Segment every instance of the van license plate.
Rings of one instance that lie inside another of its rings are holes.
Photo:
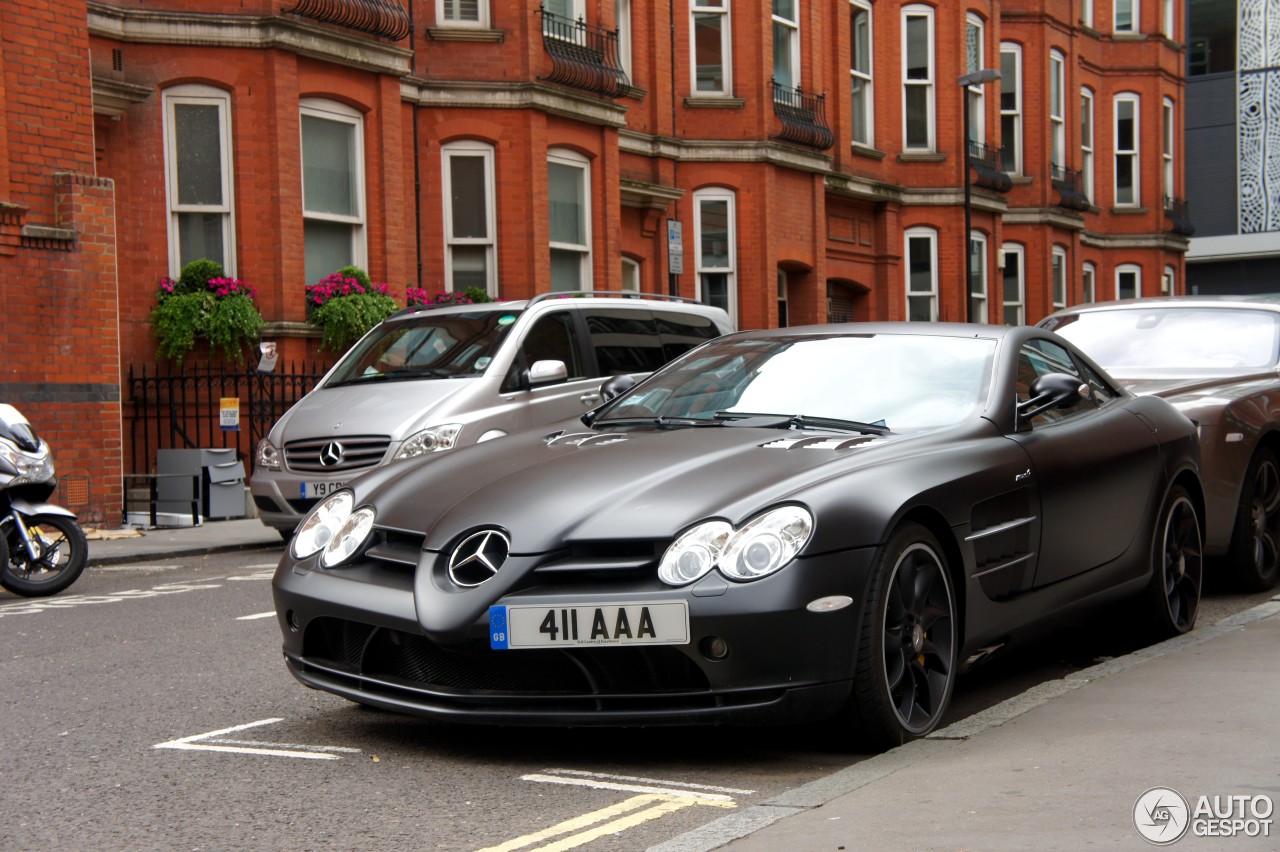
[[[301,485],[301,495],[302,499],[317,499],[326,497],[345,487],[345,482],[337,481],[319,481],[315,482],[303,482]]]
[[[624,645],[662,645],[685,644],[689,643],[689,621],[687,603],[683,601],[615,603],[581,606],[547,606],[543,605],[491,606],[489,611],[490,647],[498,650],[529,648]]]

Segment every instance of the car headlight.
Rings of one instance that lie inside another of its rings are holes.
[[[666,551],[659,568],[659,578],[667,584],[676,586],[688,584],[700,578],[714,568],[726,544],[733,532],[731,525],[722,521],[710,521],[692,528],[680,536]]]
[[[724,521],[708,521],[685,531],[665,552],[659,567],[659,578],[667,584],[677,586],[691,583],[715,568],[728,578],[739,581],[755,580],[775,572],[790,562],[809,540],[813,526],[812,515],[800,506],[783,506],[756,517],[737,530]]]
[[[355,498],[350,491],[339,491],[317,504],[305,518],[293,537],[290,545],[293,556],[298,559],[307,558],[324,549],[341,529],[351,516]]]
[[[320,560],[322,566],[328,568],[333,567],[345,561],[354,555],[368,537],[373,526],[375,514],[373,508],[365,506],[352,513],[325,545]]]
[[[281,458],[279,450],[266,437],[258,442],[255,452],[255,464],[257,468],[276,471],[281,470]]]
[[[462,424],[445,424],[438,426],[427,428],[406,439],[394,456],[393,461],[417,457],[453,448],[462,427]]]

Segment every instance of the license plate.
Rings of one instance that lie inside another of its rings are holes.
[[[313,499],[324,498],[345,487],[345,482],[337,481],[319,481],[315,482],[303,482],[301,485],[301,497],[304,499]]]
[[[498,605],[489,608],[490,648],[501,650],[511,649],[582,646],[687,644],[689,640],[689,624],[687,603],[683,601],[612,603],[582,606]]]

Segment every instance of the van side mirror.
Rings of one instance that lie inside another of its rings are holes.
[[[568,377],[567,368],[564,362],[559,360],[538,360],[525,372],[525,386],[531,388],[566,381]]]
[[[1023,419],[1029,419],[1049,409],[1069,409],[1090,396],[1090,387],[1078,377],[1062,373],[1050,373],[1039,377],[1030,386],[1030,398],[1017,406],[1018,416]]]
[[[628,374],[621,374],[610,378],[603,383],[600,388],[601,397],[605,401],[611,400],[628,390],[636,384],[635,378]]]

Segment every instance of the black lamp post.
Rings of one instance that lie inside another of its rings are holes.
[[[970,137],[971,130],[970,125],[969,90],[971,86],[983,85],[1001,79],[1001,71],[994,69],[980,69],[958,77],[958,82],[962,91],[963,165],[964,215],[963,250],[962,257],[965,270],[965,314],[968,322],[974,322],[972,301],[973,289],[971,254],[971,210],[970,163],[971,150]]]

